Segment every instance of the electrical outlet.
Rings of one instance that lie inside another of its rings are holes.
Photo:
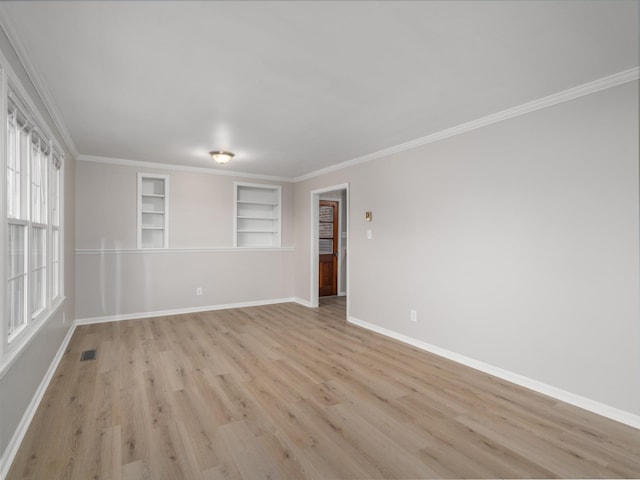
[[[203,291],[202,287],[197,287],[196,290],[196,296],[201,296],[203,295]]]
[[[417,311],[415,310],[410,310],[410,320],[413,322],[417,322]]]

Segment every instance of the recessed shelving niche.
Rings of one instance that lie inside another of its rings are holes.
[[[168,211],[169,177],[165,175],[146,174],[138,173],[138,226],[137,247],[143,249],[155,249],[168,247]]]
[[[272,185],[241,183],[236,182],[234,186],[234,243],[235,247],[256,248],[279,248],[281,243],[281,187]]]

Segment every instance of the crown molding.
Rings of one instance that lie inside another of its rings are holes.
[[[235,176],[258,179],[296,183],[344,169],[425,145],[529,113],[636,80],[640,78],[640,66],[620,72],[523,104],[422,137],[378,151],[374,152],[296,177],[279,177],[228,171],[213,170],[205,168],[129,160],[83,155],[78,156],[78,160],[123,165],[200,173]]]
[[[0,1],[0,26],[4,31],[18,58],[22,64],[29,79],[33,85],[45,108],[52,120],[61,137],[61,139],[74,158],[78,157],[79,153],[52,97],[42,78],[37,69],[31,61],[25,50],[5,4]]]
[[[640,78],[640,66],[605,77],[511,108],[453,127],[391,147],[359,157],[291,179],[295,183],[340,170],[353,166],[441,140],[493,124],[551,106],[562,103],[609,88],[617,86]]]
[[[617,73],[514,107],[394,146],[374,152],[296,177],[286,177],[217,170],[198,167],[120,159],[87,155],[80,155],[62,119],[42,78],[30,60],[21,42],[5,5],[0,1],[0,23],[24,68],[67,147],[77,160],[102,163],[149,168],[241,177],[265,180],[296,183],[408,150],[503,121],[518,116],[571,100],[635,80],[640,79],[640,67],[636,67]]]
[[[155,169],[207,174],[212,175],[228,176],[255,179],[282,182],[292,182],[292,178],[248,173],[235,171],[221,170],[202,167],[163,163],[132,160],[80,154],[77,158],[78,161],[86,162],[99,163],[140,168]]]

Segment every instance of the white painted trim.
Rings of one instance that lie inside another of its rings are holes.
[[[31,322],[31,327],[27,327],[20,335],[13,339],[8,347],[4,352],[4,356],[0,365],[0,381],[6,373],[20,356],[22,353],[33,340],[41,329],[56,315],[65,303],[66,297],[60,297],[50,308],[42,313],[42,318]]]
[[[336,171],[453,136],[554,105],[638,79],[640,75],[640,66],[620,72],[505,110],[398,145],[394,146],[293,178],[254,174],[207,168],[99,157],[79,154],[65,125],[41,77],[26,54],[5,6],[0,1],[0,23],[20,60],[67,147],[78,160],[151,168],[243,177],[295,183]]]
[[[313,308],[311,303],[308,301],[298,297],[294,297],[293,300],[294,302],[299,304],[308,308]]]
[[[640,416],[602,403],[561,389],[530,378],[477,360],[387,329],[379,326],[350,316],[348,322],[380,334],[400,341],[420,349],[494,376],[537,392],[619,422],[640,429]]]
[[[7,213],[3,213],[2,217],[3,219],[0,223],[0,236],[3,240],[0,244],[0,276],[3,285],[0,289],[0,315],[2,319],[0,323],[0,362],[4,357],[4,353],[8,346],[8,340],[7,329],[8,323],[5,319],[9,319],[9,306],[6,300],[7,292],[6,284],[8,264],[8,243],[7,239],[8,223],[5,219]],[[0,212],[7,212],[7,196],[6,192],[7,178],[7,153],[0,156],[0,181],[3,188],[0,197]],[[7,95],[1,93],[0,98],[0,125],[4,126],[0,131],[0,144],[6,153],[8,149],[5,147],[7,144]],[[7,75],[5,71],[4,64],[0,60],[0,92],[8,92]],[[0,480],[3,478],[0,473]]]
[[[235,303],[183,308],[159,311],[112,315],[107,316],[83,318],[75,320],[75,325],[84,325],[120,321],[132,320],[173,315],[177,315],[202,312],[220,310],[251,307],[285,303],[302,303],[291,296],[290,298],[270,299]]]
[[[346,191],[346,210],[347,237],[346,241],[347,247],[347,252],[350,252],[350,248],[349,244],[350,240],[349,205],[350,200],[349,195],[349,183],[345,183],[314,190],[310,192],[310,240],[311,244],[310,249],[310,302],[311,309],[319,306],[319,259],[319,243],[318,239],[319,221],[319,202],[321,194],[336,191]],[[349,270],[349,263],[350,255],[348,253],[347,258],[347,293],[349,290],[350,277]],[[347,297],[347,319],[350,311],[349,297]]]
[[[506,120],[518,116],[571,100],[638,79],[640,75],[640,66],[605,77],[514,107],[419,138],[353,159],[291,179],[295,183],[347,168],[353,166],[441,140]]]
[[[10,440],[0,460],[0,479],[6,477],[17,452],[25,436],[33,418],[63,356],[74,333],[76,326],[72,325],[68,330],[62,342],[47,371],[30,402],[22,417],[18,426]]]
[[[0,328],[0,333],[3,337],[0,341],[0,378],[20,354],[43,324],[51,317],[64,301],[64,266],[65,262],[64,247],[64,231],[65,227],[64,204],[65,185],[64,178],[64,161],[61,170],[61,178],[59,188],[60,202],[60,252],[61,286],[60,295],[57,299],[51,299],[50,291],[51,285],[50,279],[51,271],[47,272],[47,301],[48,307],[41,313],[37,319],[31,321],[16,338],[8,342],[4,323]],[[59,137],[52,132],[48,121],[44,118],[42,113],[33,100],[4,54],[0,50],[0,57],[2,109],[0,120],[6,125],[6,99],[10,91],[24,112],[33,123],[48,140],[51,150],[63,156],[59,143]],[[47,225],[47,266],[50,266],[51,252],[50,248],[51,226]],[[6,185],[6,159],[2,155],[0,180]],[[7,251],[1,252],[3,258],[0,262],[3,278],[6,278],[4,261]],[[3,149],[6,145],[6,133],[4,129],[0,137]],[[30,256],[27,256],[27,272],[31,272]],[[0,5],[0,27],[3,19],[3,5]],[[0,230],[3,238],[6,233],[6,226],[4,223]],[[0,205],[4,211],[6,202],[4,194]],[[6,294],[3,289],[1,305],[6,306],[4,301]],[[28,298],[30,294],[27,288],[25,304],[29,302]],[[27,183],[27,198],[29,198],[30,183]],[[47,202],[47,213],[50,213],[49,196]],[[50,173],[47,173],[47,186],[50,181]],[[8,311],[5,306],[3,313],[5,316]]]
[[[126,166],[140,168],[165,170],[226,176],[281,182],[292,183],[292,178],[249,173],[211,168],[154,162],[113,158],[80,154],[77,158],[78,161],[94,163],[100,163],[119,166]]]
[[[136,254],[146,255],[153,254],[198,254],[240,252],[291,252],[295,251],[295,247],[265,248],[256,248],[245,247],[231,248],[222,247],[218,248],[177,248],[155,249],[75,249],[75,255],[116,255],[127,254],[125,255]]]
[[[18,58],[22,64],[29,79],[33,85],[46,110],[53,122],[68,150],[70,151],[74,158],[78,157],[79,153],[52,97],[41,76],[28,56],[17,34],[17,30],[4,4],[0,1],[0,25],[4,31]]]
[[[319,200],[333,201],[338,203],[338,241],[337,264],[337,289],[339,297],[342,291],[342,296],[347,295],[343,290],[345,288],[342,270],[343,263],[342,254],[345,247],[345,242],[342,237],[343,229],[342,225],[343,223],[343,215],[342,211],[343,207],[341,198],[331,197],[320,196]]]
[[[232,234],[232,239],[233,243],[232,244],[235,249],[238,245],[237,241],[238,239],[237,231],[238,221],[237,223],[238,207],[237,203],[238,199],[238,182],[234,182],[233,189],[233,210],[232,229],[233,227]]]
[[[81,161],[147,168],[152,168],[218,175],[232,176],[295,183],[303,181],[380,158],[428,144],[538,110],[623,84],[640,78],[640,66],[620,72],[517,106],[450,128],[375,152],[371,153],[296,177],[281,177],[208,168],[111,158],[87,155],[78,155],[76,160]]]

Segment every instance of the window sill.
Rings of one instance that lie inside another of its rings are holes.
[[[12,338],[10,343],[7,344],[7,349],[0,363],[0,381],[25,350],[41,329],[46,324],[58,313],[65,302],[66,297],[62,296],[55,300],[52,305],[38,320],[24,328]]]

